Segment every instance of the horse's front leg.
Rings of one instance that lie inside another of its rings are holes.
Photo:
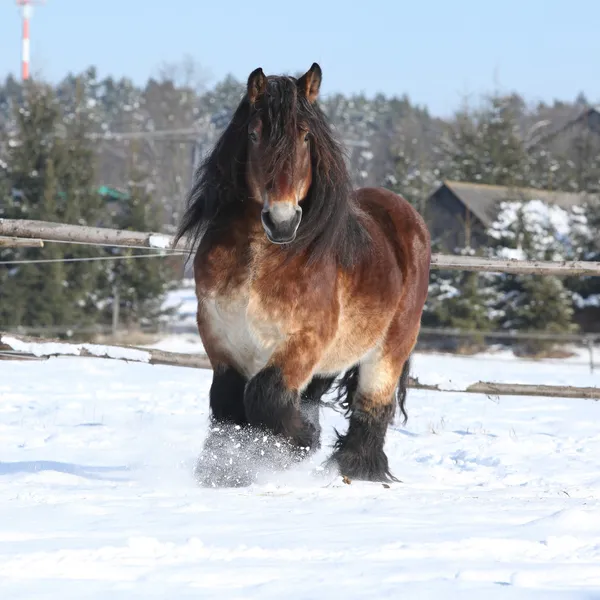
[[[311,332],[304,332],[290,337],[281,349],[275,353],[264,369],[251,378],[246,386],[244,397],[245,412],[250,425],[267,430],[288,440],[293,446],[310,451],[316,450],[319,446],[319,428],[303,415],[301,409],[301,391],[310,381],[323,349],[323,337]]]

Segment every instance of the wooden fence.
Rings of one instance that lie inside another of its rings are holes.
[[[187,240],[183,239],[173,248],[173,236],[157,233],[141,232],[28,220],[18,220],[0,219],[0,236],[9,236],[22,239],[34,239],[52,242],[71,243],[106,246],[119,246],[163,250],[178,250],[185,252]],[[589,275],[600,276],[600,262],[574,261],[555,262],[551,261],[533,261],[497,259],[437,254],[432,255],[431,268],[443,270],[463,270],[467,271],[568,276],[573,275]]]
[[[44,242],[71,243],[105,246],[119,246],[185,252],[187,240],[182,240],[173,248],[173,237],[165,234],[119,230],[39,221],[0,219],[0,239],[5,239],[5,245],[22,246],[41,246]],[[11,356],[28,356],[42,358],[61,355],[82,356],[128,360],[142,362],[198,368],[211,368],[207,356],[181,354],[123,346],[95,346],[91,344],[66,344],[62,342],[41,339],[35,340],[11,334],[0,334],[0,340]],[[600,276],[600,262],[561,262],[508,260],[434,254],[431,261],[432,268],[447,270],[459,270],[521,274],[566,275],[585,275]],[[600,388],[585,387],[532,385],[505,383],[477,382],[458,390],[423,384],[412,378],[408,387],[444,392],[478,393],[497,396],[502,395],[547,396],[553,397],[600,399]],[[23,348],[33,348],[34,352],[23,351]],[[133,351],[144,352],[138,355]]]

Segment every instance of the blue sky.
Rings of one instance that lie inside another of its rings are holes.
[[[36,9],[32,21],[32,70],[53,81],[96,64],[100,75],[129,76],[139,84],[156,73],[163,62],[177,62],[189,54],[210,74],[209,85],[230,72],[242,80],[258,65],[268,73],[305,71],[314,60],[320,63],[324,74],[322,92],[408,94],[412,100],[428,106],[434,115],[449,115],[467,95],[476,101],[480,94],[495,90],[520,92],[530,101],[574,98],[582,90],[591,101],[600,102],[600,71],[599,0],[410,0],[367,0],[353,5],[351,0],[267,0],[245,1],[220,0],[47,0],[45,6]],[[20,73],[20,16],[13,0],[0,0],[0,77]]]

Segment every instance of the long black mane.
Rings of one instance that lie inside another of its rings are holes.
[[[266,124],[267,145],[271,159],[264,169],[273,171],[290,150],[297,124],[302,123],[308,126],[311,138],[312,184],[306,199],[302,202],[303,216],[295,240],[284,247],[292,254],[308,251],[311,263],[333,254],[342,266],[350,266],[370,248],[369,237],[361,223],[342,149],[334,137],[324,114],[316,102],[311,103],[298,90],[296,79],[290,77],[268,77],[265,94],[257,106],[251,106],[247,93],[243,97],[228,126],[218,140],[214,148],[198,168],[187,201],[187,206],[176,235],[175,243],[185,236],[195,246],[206,233],[222,231],[250,198],[245,177],[249,122],[258,110]]]

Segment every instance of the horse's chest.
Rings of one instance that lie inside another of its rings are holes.
[[[212,339],[219,349],[223,353],[248,377],[255,375],[265,366],[283,337],[280,326],[266,314],[258,299],[248,285],[227,295],[211,295],[203,300],[203,319]]]

